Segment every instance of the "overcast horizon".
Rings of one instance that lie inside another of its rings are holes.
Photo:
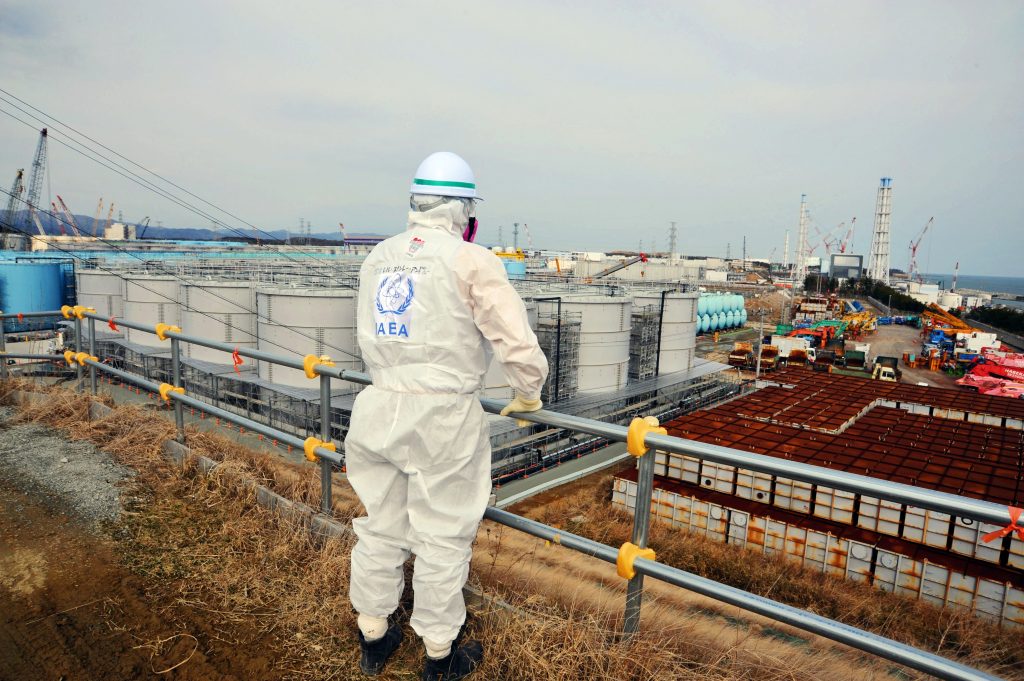
[[[337,3],[183,2],[167,5],[104,1],[82,4],[0,1],[0,88],[265,230],[297,229],[302,217],[319,233],[332,233],[340,220],[353,232],[396,233],[404,228],[409,184],[418,162],[433,150],[454,150],[473,165],[481,195],[481,241],[496,243],[499,224],[510,244],[512,222],[527,223],[537,248],[585,250],[667,249],[670,221],[678,223],[680,253],[739,257],[746,234],[748,257],[781,259],[786,229],[795,250],[801,193],[808,196],[814,242],[818,230],[840,237],[857,217],[852,253],[867,254],[879,177],[893,177],[891,267],[907,269],[908,245],[934,215],[917,257],[920,270],[978,275],[1023,276],[1024,3],[699,3]],[[130,222],[148,215],[168,226],[210,228],[210,222],[60,146],[57,126],[50,144],[49,196],[61,195],[76,214],[92,215],[99,197],[115,201]],[[8,191],[16,169],[30,167],[38,132],[0,113],[0,187]],[[2,100],[0,109],[43,127]]]

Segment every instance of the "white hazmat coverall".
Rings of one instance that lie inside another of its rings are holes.
[[[348,478],[368,513],[352,522],[359,539],[351,555],[350,601],[361,615],[385,618],[397,608],[404,587],[403,562],[414,553],[414,605],[410,624],[419,636],[440,645],[454,640],[466,617],[462,590],[468,575],[473,542],[491,491],[491,454],[488,425],[478,399],[492,350],[513,386],[525,397],[538,398],[549,368],[530,326],[523,302],[509,283],[501,261],[485,248],[462,240],[462,207],[454,201],[423,212],[410,212],[408,230],[377,245],[361,266],[358,305],[358,341],[373,384],[357,396],[345,445]]]

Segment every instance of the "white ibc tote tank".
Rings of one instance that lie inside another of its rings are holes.
[[[249,282],[200,280],[181,283],[181,326],[186,333],[217,341],[228,343],[238,347],[254,348],[257,344],[256,329],[256,306],[254,289]],[[232,364],[231,353],[185,342],[182,347],[185,357],[214,363]]]
[[[156,324],[161,323],[180,327],[179,279],[169,276],[135,275],[127,274],[123,280],[124,319],[155,328]],[[127,328],[126,337],[128,341],[140,345],[169,348],[169,342],[159,340],[155,334]]]
[[[658,366],[659,375],[691,369],[698,327],[698,293],[670,292],[664,295],[664,311],[661,321],[661,336]],[[640,308],[652,305],[661,310],[662,296],[660,292],[634,293],[634,308]]]
[[[124,316],[124,288],[121,276],[113,273],[101,270],[75,270],[77,304],[94,308],[98,314],[108,318]],[[98,331],[101,327],[108,337],[115,334],[106,326],[97,321]],[[83,333],[88,335],[89,324],[84,324]]]
[[[301,359],[307,355],[329,356],[339,369],[362,370],[356,336],[357,290],[348,288],[258,287],[256,291],[257,327],[257,345],[261,351]],[[280,365],[259,361],[258,376],[271,382],[289,386],[311,389],[318,389],[318,381],[306,377],[303,371]],[[354,384],[333,381],[333,388],[354,387]]]
[[[561,300],[561,312],[566,313],[579,313],[581,317],[578,380],[578,393],[587,393],[613,392],[624,387],[628,379],[629,351],[632,303],[631,296],[564,295]],[[538,301],[540,313],[553,314],[558,310],[556,301]]]

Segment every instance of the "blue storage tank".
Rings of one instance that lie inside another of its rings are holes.
[[[720,323],[720,313],[717,312],[712,314],[710,318],[711,320],[710,326],[710,330],[714,331],[719,329]]]
[[[726,314],[726,328],[731,328],[735,326],[736,318],[735,316],[736,314],[734,310],[729,310]]]
[[[746,323],[748,319],[748,314],[746,310],[742,309],[740,313],[740,325],[746,324]]]
[[[697,311],[698,315],[706,315],[708,311],[707,308],[707,295],[701,294],[698,300],[697,307]]]
[[[709,330],[711,321],[709,315],[705,313],[700,316],[700,331],[705,332]]]
[[[6,313],[21,313],[57,310],[64,304],[65,278],[61,263],[0,262],[0,310]],[[44,321],[30,320],[20,323],[15,320],[7,320],[4,328],[8,331],[23,331],[31,328],[52,327],[56,320],[49,319]]]
[[[507,275],[510,280],[517,279],[525,279],[526,275],[526,264],[525,260],[514,259],[510,258],[500,258],[503,262]]]

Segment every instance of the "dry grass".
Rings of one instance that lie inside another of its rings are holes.
[[[137,495],[146,500],[130,513],[118,536],[128,564],[146,579],[154,597],[174,603],[167,616],[185,621],[197,611],[215,625],[194,631],[202,651],[213,655],[219,646],[257,645],[281,651],[277,667],[263,675],[248,669],[251,678],[358,679],[354,617],[347,599],[349,539],[319,542],[257,505],[250,489],[235,484],[235,471],[257,480],[288,498],[319,506],[318,472],[313,466],[298,466],[255,453],[220,435],[191,431],[189,447],[223,463],[210,478],[168,463],[159,446],[173,435],[173,424],[140,406],[119,406],[109,417],[89,422],[87,397],[52,389],[46,402],[23,409],[17,418],[55,426],[75,438],[89,440],[139,471]],[[622,584],[609,566],[486,523],[474,557],[474,579],[485,591],[504,600],[512,609],[487,600],[473,611],[469,630],[486,644],[486,662],[479,679],[703,679],[707,678],[786,679],[887,678],[888,668],[833,644],[807,638],[788,638],[785,629],[650,582],[642,635],[624,644],[615,635],[622,606]],[[759,564],[744,552],[693,537],[680,543],[678,532],[656,526],[652,538],[662,560],[850,622],[975,663],[984,662],[1008,676],[1020,673],[1014,637],[970,618],[942,613],[850,583],[805,574],[787,563]],[[533,517],[614,545],[628,536],[628,517],[609,508],[607,475],[599,486],[584,486],[530,513]],[[407,640],[385,679],[414,678],[420,666],[421,649],[408,627]],[[334,515],[345,521],[361,511],[349,487],[340,481],[335,487]],[[0,401],[12,387],[0,384]]]

